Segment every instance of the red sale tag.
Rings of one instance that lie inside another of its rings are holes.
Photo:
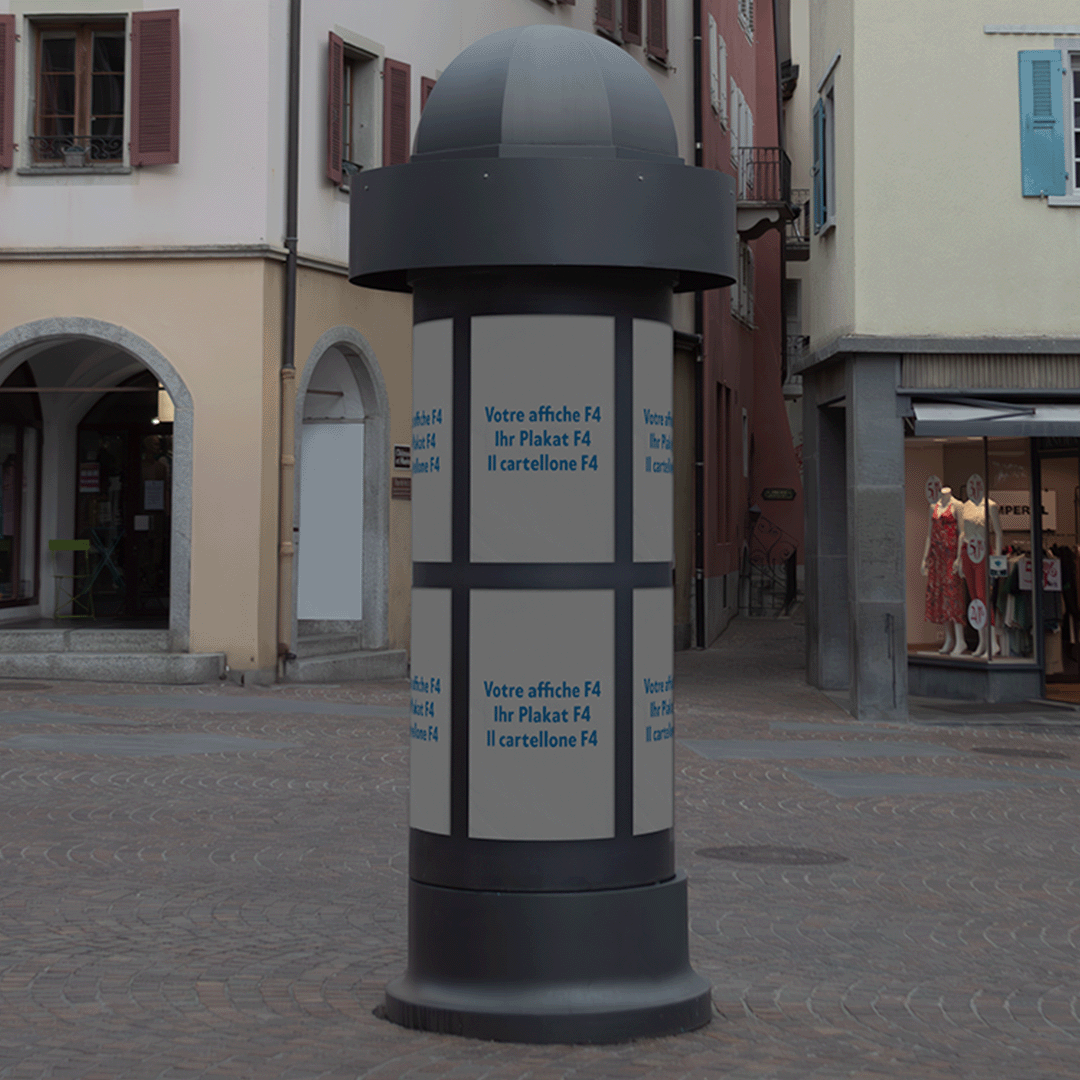
[[[932,503],[937,502],[941,494],[942,484],[941,479],[935,475],[930,475],[926,482],[925,491],[928,502]]]
[[[986,553],[986,542],[983,537],[977,536],[967,540],[967,550],[969,558],[973,563],[981,563],[985,557]]]
[[[975,629],[980,630],[986,625],[987,613],[985,605],[981,599],[975,599],[968,605],[968,621]]]

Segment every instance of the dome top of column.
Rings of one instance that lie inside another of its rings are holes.
[[[603,37],[564,27],[536,25],[495,32],[465,49],[447,68],[432,91],[418,126],[412,160],[419,161],[452,158],[593,157],[681,163],[674,124],[665,100],[647,71],[632,57]]]

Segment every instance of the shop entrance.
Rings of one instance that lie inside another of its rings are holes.
[[[156,379],[145,370],[101,398],[80,422],[77,432],[75,538],[89,540],[90,587],[95,614],[100,618],[166,617],[169,609],[169,584],[172,484],[172,423],[162,415]]]
[[[1080,439],[1039,439],[1038,455],[1043,493],[1052,492],[1056,508],[1056,528],[1043,530],[1043,550],[1049,566],[1044,571],[1042,604],[1049,631],[1045,638],[1045,664],[1046,696],[1051,699],[1080,705],[1080,556]]]

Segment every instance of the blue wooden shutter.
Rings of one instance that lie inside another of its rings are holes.
[[[1023,196],[1064,195],[1066,191],[1066,178],[1061,55],[1057,50],[1028,50],[1019,52],[1020,124],[1022,190]]]
[[[813,230],[815,234],[820,232],[825,222],[824,175],[822,163],[825,150],[824,125],[825,121],[824,102],[819,99],[815,104],[812,112],[813,153],[811,174],[813,182]]]

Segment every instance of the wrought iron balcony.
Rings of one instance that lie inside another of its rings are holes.
[[[785,225],[785,253],[788,261],[805,261],[809,259],[809,241],[811,233],[810,204],[810,193],[808,189],[792,189],[791,200],[796,214]]]
[[[89,136],[52,135],[30,137],[34,165],[53,165],[71,168],[90,167],[101,164],[115,164],[123,160],[123,136]]]
[[[771,228],[782,228],[794,215],[791,203],[791,162],[785,151],[779,147],[740,147],[738,153],[737,198],[737,228],[742,240],[750,240],[759,237]]]

